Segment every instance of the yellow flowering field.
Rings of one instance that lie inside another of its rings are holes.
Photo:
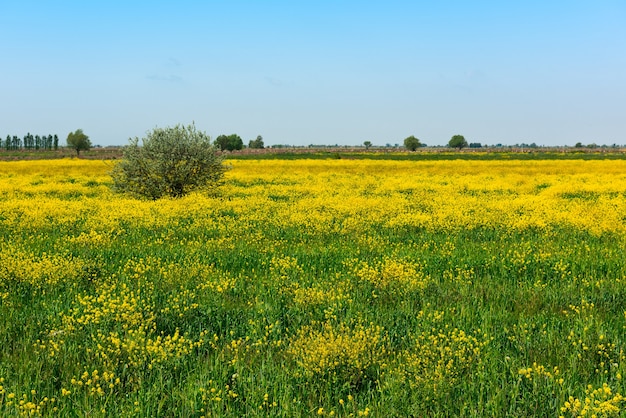
[[[237,416],[621,416],[626,410],[626,353],[626,160],[473,160],[409,161],[356,159],[232,160],[223,186],[210,194],[195,193],[179,199],[139,200],[112,193],[109,173],[115,161],[56,160],[0,162],[0,416],[179,416],[184,417]]]

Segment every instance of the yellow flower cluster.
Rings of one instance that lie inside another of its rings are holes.
[[[481,364],[482,360],[481,356],[483,348],[489,343],[491,339],[479,331],[469,334],[457,328],[450,328],[446,325],[442,328],[425,331],[415,336],[413,346],[404,353],[403,362],[405,378],[412,387],[430,387],[436,393],[443,387],[454,384],[457,379],[468,371]]]
[[[28,284],[33,291],[43,292],[62,283],[72,286],[79,280],[84,271],[85,262],[68,254],[44,254],[38,255],[12,244],[8,244],[0,250],[0,290],[22,284]]]
[[[565,226],[587,230],[596,234],[624,232],[626,227],[620,218],[626,207],[622,194],[626,187],[626,162],[622,161],[525,161],[440,161],[427,162],[355,160],[234,161],[222,193],[230,199],[222,201],[195,194],[182,199],[141,202],[113,195],[106,185],[111,164],[98,161],[61,161],[0,163],[0,195],[6,196],[0,215],[3,223],[30,230],[51,225],[72,225],[79,216],[87,214],[85,226],[98,233],[118,231],[122,224],[155,227],[180,223],[191,212],[205,215],[196,218],[190,228],[224,229],[232,225],[216,223],[212,213],[228,213],[237,218],[243,215],[251,222],[266,222],[268,227],[295,228],[311,233],[330,232],[342,234],[364,231],[376,226],[433,230],[469,230],[480,227],[503,226],[513,231],[533,228],[546,229]],[[248,229],[246,235],[253,238]]]
[[[282,282],[286,282],[295,281],[304,274],[302,267],[298,264],[298,260],[296,258],[289,256],[282,257],[273,257],[270,263],[269,271],[272,277]]]
[[[23,393],[20,397],[13,392],[7,392],[3,385],[5,379],[0,377],[0,413],[5,411],[12,416],[37,417],[47,416],[54,414],[58,411],[58,401],[55,397],[50,398],[46,396],[40,396],[35,389],[31,390],[27,393]]]
[[[87,246],[91,246],[97,248],[101,248],[109,244],[110,240],[110,236],[108,234],[100,232],[96,232],[95,230],[92,230],[88,233],[82,232],[77,236],[68,238],[68,242],[82,245]]]
[[[270,278],[273,286],[276,286],[279,293],[289,298],[297,306],[304,309],[316,306],[331,306],[337,308],[350,301],[350,294],[352,287],[349,281],[341,280],[338,276],[319,282],[308,285],[301,280],[306,276],[304,269],[295,257],[286,255],[281,257],[274,257],[270,260],[269,269]]]
[[[619,393],[615,393],[605,382],[602,387],[594,389],[590,384],[585,391],[586,396],[583,400],[570,396],[561,409],[561,413],[565,413],[571,417],[616,417],[621,416],[624,411],[622,405],[626,398]],[[560,416],[564,418],[564,414]]]
[[[411,292],[424,289],[431,279],[428,275],[424,273],[423,268],[419,263],[387,257],[385,259],[373,265],[368,264],[366,261],[350,260],[345,263],[347,267],[357,279],[369,283],[378,291],[388,294],[394,294],[401,295],[407,292]]]
[[[116,377],[114,372],[105,371],[101,373],[95,368],[91,373],[86,371],[78,378],[71,378],[71,385],[86,390],[87,394],[91,396],[104,396],[112,392],[116,386],[119,386],[121,382],[119,377]],[[67,396],[71,395],[72,391],[64,388],[62,388],[62,396]]]
[[[301,287],[298,283],[294,284],[292,288],[293,294],[293,300],[296,305],[305,308],[313,306],[331,306],[337,308],[341,307],[345,303],[351,303],[351,293],[352,287],[350,283],[346,281],[340,281],[336,283],[332,282],[324,282],[307,287]]]
[[[156,316],[154,306],[128,287],[125,283],[120,284],[103,284],[98,295],[77,295],[77,306],[66,313],[62,314],[62,328],[49,331],[49,341],[41,343],[39,347],[53,353],[58,352],[69,339],[86,338],[85,351],[87,356],[106,369],[114,370],[118,367],[129,367],[136,370],[146,367],[150,369],[155,366],[188,355],[194,348],[202,344],[204,333],[198,341],[191,340],[177,330],[172,334],[157,333],[155,320]]]
[[[561,384],[565,381],[561,378],[557,378],[560,374],[558,367],[554,366],[551,370],[542,365],[538,365],[535,361],[532,366],[527,368],[521,368],[518,373],[523,377],[530,381],[537,379],[543,379],[552,380],[557,379],[557,383]]]
[[[189,266],[185,271],[193,277],[195,276],[200,282],[197,286],[198,291],[208,290],[222,294],[234,290],[237,284],[237,279],[227,272],[217,270],[210,266],[199,266]],[[177,272],[176,268],[173,272]],[[182,271],[180,274],[184,274]]]
[[[462,267],[458,266],[448,270],[443,271],[443,279],[460,285],[472,285],[475,273],[473,267]]]
[[[594,303],[591,303],[584,299],[583,298],[580,305],[574,305],[570,304],[568,309],[563,310],[564,315],[568,317],[572,317],[572,316],[586,320],[592,319],[594,315]]]
[[[319,324],[313,324],[301,327],[290,342],[287,352],[295,361],[298,368],[297,374],[307,378],[335,380],[356,384],[364,379],[371,378],[372,370],[384,367],[383,360],[386,356],[383,331],[380,327],[373,324],[366,326],[359,324],[352,326],[344,324],[334,324],[330,322]]]

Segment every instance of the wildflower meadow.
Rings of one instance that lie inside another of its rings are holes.
[[[110,172],[116,161],[69,159],[0,162],[0,416],[181,417],[407,416],[516,417],[621,416],[626,407],[626,160],[522,160],[518,159],[410,161],[386,159],[231,159],[222,188],[174,199],[140,200],[112,192]]]

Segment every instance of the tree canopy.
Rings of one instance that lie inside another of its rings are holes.
[[[221,156],[217,155],[216,149],[209,136],[195,128],[193,124],[186,127],[178,125],[166,128],[157,128],[147,134],[140,147],[138,138],[130,139],[130,145],[125,148],[123,160],[116,165],[111,173],[116,190],[155,200],[164,196],[180,197],[192,191],[216,187],[220,182],[226,169]]]
[[[468,146],[468,144],[466,140],[463,135],[457,135],[459,134],[452,136],[448,144],[449,147],[461,149]]]
[[[225,151],[225,150],[229,151],[240,150],[243,148],[243,140],[236,134],[229,135],[221,135],[217,137],[215,141],[215,145],[221,149],[219,150]]]
[[[415,151],[418,148],[422,146],[422,145],[419,139],[412,135],[404,139],[404,146],[407,150],[411,151]]]
[[[262,149],[264,148],[264,144],[263,139],[261,135],[260,136],[259,134],[255,140],[250,140],[248,147],[252,149]]]
[[[83,133],[82,129],[78,129],[74,132],[71,132],[68,134],[66,142],[68,147],[73,149],[77,151],[77,156],[79,156],[82,150],[88,151],[92,146],[91,142],[86,134]]]

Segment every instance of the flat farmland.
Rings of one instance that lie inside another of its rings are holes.
[[[243,416],[497,416],[621,416],[626,406],[626,160],[456,160],[426,161],[319,159],[253,159],[230,159],[223,186],[210,193],[195,193],[179,199],[135,200],[110,191],[112,161],[69,159],[0,162],[0,416],[238,417]]]

